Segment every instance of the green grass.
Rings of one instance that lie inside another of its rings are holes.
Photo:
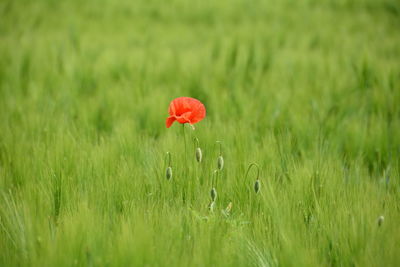
[[[44,1],[2,0],[0,4],[0,266],[395,266],[400,264],[400,136],[400,3],[396,0],[314,0],[250,1],[246,0],[158,1],[93,1]],[[192,130],[187,126],[187,165],[181,124],[166,130],[165,123],[169,101],[181,95],[200,99],[207,107],[207,117]],[[209,212],[211,181],[218,154],[217,140],[222,141],[225,166],[218,179],[217,189],[218,195],[214,212]],[[253,161],[261,167],[261,193],[254,194],[255,168],[244,180],[247,167]],[[172,156],[173,179],[169,181],[165,178],[165,154],[168,150]],[[204,160],[200,165],[195,162],[193,137],[199,138]],[[226,217],[222,212],[231,201],[232,212]],[[377,220],[381,214],[386,219],[379,228]]]

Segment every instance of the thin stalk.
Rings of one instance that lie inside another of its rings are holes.
[[[182,130],[184,142],[184,160],[185,168],[186,170],[187,158],[187,148],[186,139],[185,128],[185,124],[182,124]]]
[[[166,152],[165,161],[165,163],[167,163],[167,158],[168,160],[168,164],[166,164],[166,168],[167,167],[171,167],[171,156],[170,152]]]
[[[254,166],[257,167],[257,178],[255,179],[259,179],[260,168],[259,168],[258,164],[254,163],[251,163],[248,168],[245,175],[244,184],[246,183],[247,177],[251,168]]]
[[[218,172],[217,170],[214,170],[212,180],[212,186],[213,188],[217,186],[217,179],[216,179]]]
[[[217,141],[215,142],[219,144],[219,156],[222,156],[222,142],[221,141]]]
[[[195,148],[200,147],[199,143],[199,139],[196,137],[194,137],[194,144]]]

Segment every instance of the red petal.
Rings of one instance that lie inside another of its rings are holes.
[[[199,103],[200,104],[195,105],[190,118],[192,124],[196,123],[202,120],[206,116],[206,112],[205,108],[203,104]]]
[[[169,128],[170,128],[173,123],[176,119],[175,117],[168,117],[166,121],[166,127]]]
[[[185,113],[180,116],[176,116],[176,120],[180,123],[191,123],[190,116],[191,118],[191,112],[187,112]]]

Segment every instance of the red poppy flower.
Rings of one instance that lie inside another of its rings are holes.
[[[204,118],[206,114],[206,110],[203,104],[198,100],[193,98],[187,97],[180,97],[175,99],[170,103],[169,110],[169,116],[166,121],[166,127],[169,128],[173,123],[173,122],[177,121],[182,124],[187,123],[194,124],[200,121]]]

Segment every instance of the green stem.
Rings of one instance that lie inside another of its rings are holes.
[[[251,168],[254,166],[257,168],[257,179],[259,179],[260,168],[259,168],[258,164],[254,163],[251,163],[248,168],[245,175],[244,183],[246,183],[247,177]]]
[[[184,161],[185,169],[186,171],[187,163],[187,148],[186,139],[185,128],[185,124],[182,124],[183,137],[184,141]]]
[[[165,164],[166,163],[168,158],[168,164],[166,164],[167,167],[171,167],[171,156],[170,152],[166,152]]]
[[[198,147],[200,147],[198,138],[197,137],[193,137],[195,138],[192,140],[194,140],[195,148],[196,149]]]
[[[216,170],[214,170],[212,178],[212,187],[215,188],[217,187],[217,179],[218,171]]]
[[[223,155],[222,154],[222,145],[221,141],[216,141],[217,144],[218,142],[219,148],[219,156]]]

